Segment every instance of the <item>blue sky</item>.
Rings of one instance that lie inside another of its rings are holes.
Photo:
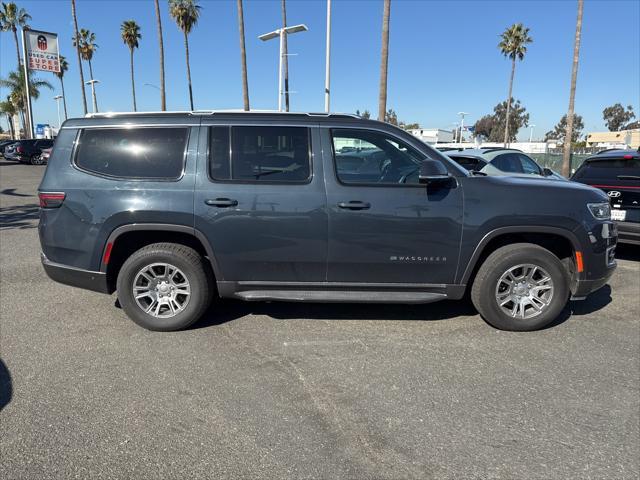
[[[497,51],[498,35],[513,22],[522,22],[529,27],[534,40],[524,61],[517,64],[514,93],[530,113],[535,138],[550,130],[567,109],[577,3],[572,0],[496,1],[392,0],[391,12],[388,107],[395,109],[400,119],[430,127],[450,128],[460,110],[470,112],[467,124],[492,111],[494,105],[506,98],[510,63]],[[640,3],[636,0],[586,0],[575,112],[583,116],[586,130],[604,129],[601,109],[616,102],[633,105],[637,115],[640,109]],[[141,26],[143,36],[136,58],[138,109],[159,110],[159,92],[144,83],[159,84],[158,53],[154,8],[152,0],[77,0],[79,26],[95,31],[99,48],[93,61],[101,111],[131,110],[128,50],[122,42],[119,30],[122,20],[135,19]],[[382,0],[333,0],[332,65],[332,111],[346,112],[368,109],[377,112]],[[235,0],[201,0],[201,19],[190,37],[191,63],[195,103],[198,109],[242,108],[236,5]],[[305,23],[310,30],[290,37],[290,77],[292,111],[323,111],[326,2],[322,0],[288,0],[288,24]],[[280,0],[245,0],[245,26],[251,108],[274,110],[277,106],[277,41],[261,42],[256,37],[278,27],[280,20]],[[79,76],[71,43],[72,27],[70,0],[22,1],[16,2],[32,15],[31,27],[59,33],[62,54],[68,57],[71,68],[64,79],[70,116],[82,115]],[[161,0],[169,109],[189,109],[182,35],[169,15],[166,0]],[[53,96],[59,93],[59,83],[52,74],[39,73],[56,87],[54,92],[45,91],[33,107],[36,123],[58,124]],[[10,33],[0,34],[0,75],[4,76],[16,66],[14,41]],[[529,130],[520,130],[519,139],[528,138]]]

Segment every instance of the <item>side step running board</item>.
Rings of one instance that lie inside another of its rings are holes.
[[[247,290],[233,293],[233,297],[247,301],[282,301],[305,302],[322,302],[331,303],[335,302],[354,303],[405,303],[409,304],[430,303],[446,299],[447,295],[442,293],[420,292],[359,291],[321,291],[299,290]]]

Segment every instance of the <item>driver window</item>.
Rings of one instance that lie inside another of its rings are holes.
[[[525,155],[520,154],[519,157],[522,164],[523,171],[527,174],[533,174],[542,175],[543,173],[538,165],[531,159]]]
[[[335,164],[337,177],[342,184],[418,184],[418,169],[425,157],[403,142],[382,132],[356,129],[337,129],[332,131]]]

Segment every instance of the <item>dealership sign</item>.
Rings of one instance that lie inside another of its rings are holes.
[[[28,68],[32,70],[38,70],[59,73],[60,71],[58,41],[57,34],[33,30],[25,30],[24,32],[26,43],[26,55],[28,59]]]

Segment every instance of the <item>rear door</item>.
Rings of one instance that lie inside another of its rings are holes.
[[[203,119],[200,133],[198,171],[195,195],[195,227],[206,236],[214,252],[220,281],[282,282],[282,283],[324,281],[326,276],[327,236],[326,203],[321,160],[317,161],[316,152],[319,148],[317,125],[311,123],[299,125],[283,119],[281,124],[246,122],[229,123],[222,120]]]

